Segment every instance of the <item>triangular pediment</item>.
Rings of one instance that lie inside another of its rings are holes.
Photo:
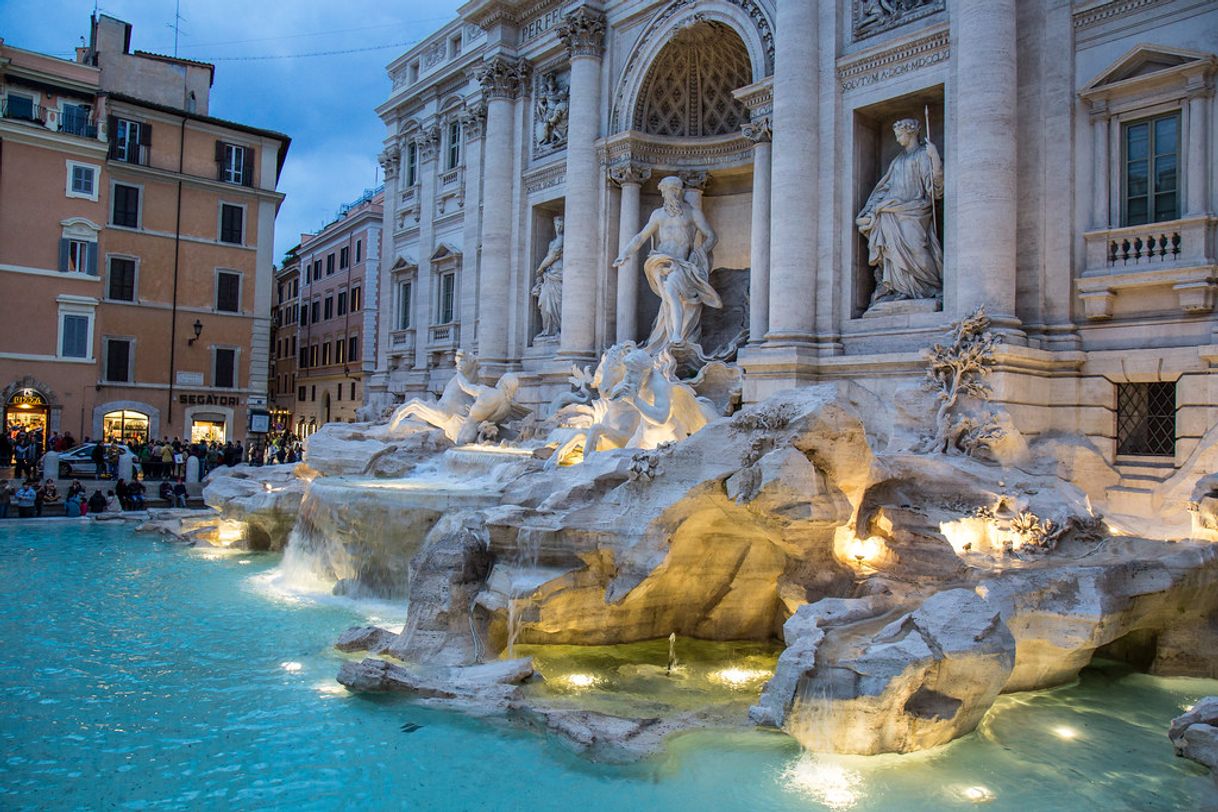
[[[389,270],[394,271],[399,271],[418,268],[417,263],[411,258],[403,255],[399,255]]]
[[[1213,54],[1150,44],[1141,44],[1134,47],[1101,73],[1085,87],[1084,92],[1097,90],[1133,79],[1141,78],[1174,70],[1191,63],[1213,62],[1215,58]]]
[[[429,259],[432,263],[452,258],[460,258],[461,252],[449,243],[441,242]]]

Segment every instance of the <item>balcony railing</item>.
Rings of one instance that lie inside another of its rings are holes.
[[[459,339],[459,324],[432,325],[429,329],[429,344],[432,349],[441,349],[457,346]]]
[[[38,105],[24,99],[9,96],[0,100],[0,115],[6,119],[30,122],[63,133],[91,139],[98,139],[98,129],[95,116],[90,112],[74,109],[61,110]]]
[[[415,346],[415,332],[413,328],[393,331],[390,334],[390,347],[389,351],[391,355],[408,354],[413,353]]]
[[[1213,269],[1217,261],[1215,251],[1218,246],[1218,219],[1204,214],[1159,223],[1096,230],[1085,233],[1085,265],[1078,286],[1086,317],[1091,320],[1109,319],[1117,315],[1134,315],[1147,308],[1161,307],[1162,298],[1143,295],[1155,288],[1174,293],[1180,310],[1194,314],[1211,312],[1218,294],[1218,280]]]

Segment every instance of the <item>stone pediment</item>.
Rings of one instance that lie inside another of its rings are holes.
[[[459,259],[463,255],[461,251],[450,244],[446,242],[441,242],[430,257],[430,262],[435,263],[447,260]]]
[[[418,265],[412,258],[404,255],[399,255],[390,268],[390,272],[397,272],[417,269]]]
[[[1212,72],[1218,61],[1214,54],[1147,44],[1141,44],[1128,51],[1083,88],[1079,94],[1085,98],[1103,97],[1114,92],[1130,90],[1145,84],[1154,84],[1196,74],[1203,77]]]

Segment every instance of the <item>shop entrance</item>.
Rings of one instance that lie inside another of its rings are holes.
[[[224,443],[226,435],[226,421],[224,415],[212,414],[196,414],[192,420],[190,437],[191,443],[212,442]]]
[[[127,410],[108,412],[103,417],[103,436],[107,441],[118,440],[124,443],[147,443],[149,434],[149,419],[148,415],[135,411]]]
[[[40,454],[45,443],[47,436],[49,413],[49,402],[38,390],[27,388],[19,390],[10,396],[4,407],[4,428],[11,438],[15,438],[23,432],[34,437],[38,444]]]

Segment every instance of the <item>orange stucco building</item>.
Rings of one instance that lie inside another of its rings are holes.
[[[130,50],[131,26],[104,15],[93,20],[91,41],[74,63],[0,44],[0,287],[0,375],[6,428],[19,423],[83,437],[103,436],[238,439],[250,434],[249,414],[265,412],[267,401],[275,217],[284,196],[275,189],[290,140],[286,135],[208,116],[212,65]]]

